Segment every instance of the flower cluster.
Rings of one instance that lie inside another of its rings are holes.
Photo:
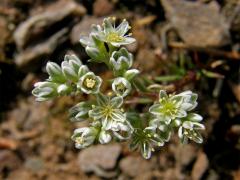
[[[54,62],[48,62],[46,66],[46,70],[49,75],[49,78],[43,82],[39,82],[34,85],[36,87],[32,90],[33,95],[37,97],[36,101],[45,101],[61,95],[68,95],[74,92],[83,92],[88,94],[93,93],[98,93],[102,82],[102,79],[89,70],[87,66],[82,64],[81,60],[74,55],[66,55],[63,62],[61,63],[61,67]]]
[[[100,93],[99,93],[96,98],[97,99],[96,104],[91,104],[84,103],[80,103],[74,107],[70,110],[72,117],[72,121],[81,121],[85,118],[90,118],[92,121],[90,129],[86,132],[89,132],[91,136],[91,140],[88,145],[93,143],[97,136],[99,137],[98,141],[102,144],[108,143],[114,136],[120,140],[127,139],[131,136],[132,131],[132,127],[126,118],[126,115],[121,107],[123,103],[123,98],[120,96],[118,96],[111,98]],[[84,145],[85,141],[82,141],[82,146],[80,146],[81,144],[78,137],[83,138],[84,133],[82,133],[87,128],[79,128],[74,134],[72,138],[76,141],[76,147],[83,147],[87,146],[86,144]]]
[[[178,131],[178,135],[182,143],[186,143],[189,139],[201,144],[203,140],[199,130],[204,129],[204,125],[200,123],[202,117],[198,114],[191,112],[197,105],[197,94],[188,91],[178,94],[168,95],[165,91],[160,90],[158,102],[151,101],[153,105],[144,109],[150,108],[148,111],[138,112],[132,108],[128,108],[124,103],[126,96],[133,97],[135,93],[130,93],[137,90],[137,81],[135,78],[139,71],[132,68],[133,64],[133,56],[126,48],[120,46],[130,44],[136,41],[128,32],[131,28],[125,19],[116,27],[116,18],[105,18],[102,25],[93,25],[89,36],[81,37],[80,41],[90,58],[90,61],[96,63],[104,63],[112,72],[114,78],[109,81],[112,92],[106,95],[101,92],[101,85],[103,81],[100,77],[95,75],[87,66],[82,64],[81,60],[74,55],[66,55],[60,66],[53,62],[48,62],[46,66],[46,70],[49,76],[45,81],[36,83],[32,92],[37,101],[45,101],[59,96],[82,93],[94,96],[91,100],[80,102],[70,109],[70,121],[77,122],[88,120],[90,126],[78,128],[73,132],[72,139],[75,143],[75,147],[79,149],[85,148],[93,144],[98,143],[105,144],[114,139],[123,140],[130,140],[129,144],[131,149],[140,149],[143,157],[147,159],[151,157],[151,152],[158,147],[163,146],[165,142],[169,141],[172,133],[176,128]]]
[[[102,26],[98,25],[92,25],[92,29],[89,36],[85,36],[81,37],[80,42],[85,48],[87,53],[90,57],[92,62],[105,63],[113,72],[116,78],[113,81],[112,85],[112,89],[117,96],[121,96],[125,97],[129,94],[132,88],[131,83],[132,79],[140,72],[136,69],[131,69],[133,62],[133,55],[127,51],[127,49],[123,47],[119,48],[122,45],[126,45],[135,42],[135,39],[131,37],[130,38],[131,34],[126,34],[130,28],[129,23],[124,19],[119,26],[115,27],[115,18],[105,18]]]
[[[160,90],[159,97],[159,101],[150,107],[149,110],[152,116],[147,127],[141,132],[142,134],[141,136],[137,135],[140,130],[136,131],[136,137],[133,136],[132,141],[132,146],[136,146],[136,142],[139,141],[138,146],[139,144],[144,157],[149,158],[151,155],[151,151],[154,151],[154,147],[161,146],[170,139],[172,131],[176,128],[178,128],[178,135],[182,143],[186,143],[189,139],[194,141],[198,143],[202,143],[203,139],[199,131],[205,129],[204,125],[200,123],[203,117],[198,114],[190,112],[197,106],[197,94],[193,93],[190,91],[186,91],[182,93],[174,95],[167,95],[166,91]]]

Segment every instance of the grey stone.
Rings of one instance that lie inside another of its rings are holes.
[[[160,0],[165,10],[167,19],[169,20],[174,29],[176,29],[180,36],[187,45],[199,47],[217,47],[225,45],[230,43],[229,25],[224,17],[220,12],[220,7],[216,1],[212,1],[207,4],[199,1],[195,2],[174,0]]]
[[[86,13],[86,9],[81,5],[71,0],[67,1],[66,0],[62,0],[55,3],[53,4],[48,7],[42,12],[34,15],[22,23],[18,26],[14,33],[14,39],[16,43],[18,49],[21,50],[26,47],[27,43],[29,43],[35,36],[47,31],[47,29],[56,23],[63,21],[66,18],[72,16],[77,17],[81,17]]]
[[[151,160],[146,160],[139,156],[135,157],[131,156],[128,156],[120,161],[120,168],[123,172],[125,174],[129,176],[134,177],[140,174],[142,174],[148,172],[152,170],[154,165]]]
[[[117,163],[118,158],[121,153],[121,146],[118,144],[111,144],[109,145],[97,145],[84,149],[79,153],[78,160],[79,167],[80,167],[82,171],[87,172],[93,172],[97,175],[102,177],[109,178],[116,176],[116,172],[114,171],[110,171],[114,169]]]
[[[197,159],[193,167],[192,171],[191,176],[193,180],[199,180],[201,179],[203,175],[206,171],[208,169],[209,163],[207,156],[204,152],[200,152],[198,155]]]
[[[66,36],[63,36],[69,31],[66,28],[61,30],[52,36],[47,40],[41,43],[40,43],[33,47],[30,47],[23,51],[19,54],[16,57],[16,62],[15,60],[16,65],[23,69],[23,70],[28,71],[34,70],[33,65],[37,63],[44,57],[47,55],[51,54],[56,48],[57,46],[66,40]]]

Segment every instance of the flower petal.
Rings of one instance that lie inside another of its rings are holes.
[[[109,18],[105,18],[103,21],[104,33],[107,34],[114,31],[114,29],[112,25],[111,19]]]
[[[93,109],[89,111],[89,117],[93,117],[91,118],[98,120],[96,119],[100,119],[104,117],[103,109],[100,107],[94,107]]]
[[[100,106],[105,106],[109,104],[110,102],[110,98],[109,97],[102,94],[103,93],[99,93],[95,96],[97,96],[97,102],[99,105]]]
[[[190,113],[189,115],[188,113],[187,119],[188,119],[192,121],[198,122],[202,121],[203,117],[201,115],[194,113]]]
[[[141,144],[141,152],[143,156],[145,159],[149,159],[151,156],[151,147],[149,143],[145,142]]]
[[[112,120],[117,121],[124,122],[126,120],[126,116],[119,110],[115,110],[111,115]]]
[[[107,132],[103,130],[102,130],[99,135],[99,141],[101,144],[105,144],[110,142],[112,138],[110,134]]]
[[[117,97],[112,98],[110,102],[110,103],[113,108],[120,108],[122,106],[123,102],[123,98],[121,96],[117,96]]]
[[[159,110],[161,106],[161,105],[157,103],[153,105],[149,108],[149,112],[155,115],[161,115],[161,112]]]
[[[129,29],[129,23],[125,20],[123,20],[120,25],[116,28],[116,30],[120,36],[122,36],[126,34],[126,33]]]
[[[186,117],[187,115],[186,111],[182,109],[179,109],[176,114],[175,116],[179,118]]]

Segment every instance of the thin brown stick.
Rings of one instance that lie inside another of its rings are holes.
[[[179,42],[170,42],[168,45],[169,47],[179,49],[186,49],[191,51],[195,51],[207,53],[213,56],[217,56],[222,57],[229,59],[236,60],[240,60],[240,53],[236,52],[230,52],[216,49],[212,48],[203,48],[191,46],[189,46],[183,43]]]
[[[162,87],[161,89],[165,90],[169,93],[173,93],[179,90],[184,86],[197,80],[196,73],[193,71],[188,71],[186,75],[181,79],[175,82],[168,85],[162,85]],[[157,92],[137,92],[137,91],[133,94],[134,98],[132,99],[127,100],[125,104],[138,104],[139,102],[139,98],[146,97],[147,97],[155,101],[159,98],[159,93]]]
[[[8,149],[15,150],[17,147],[18,146],[16,141],[11,139],[1,138],[0,139],[0,149]]]

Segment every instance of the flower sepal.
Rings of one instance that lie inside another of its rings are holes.
[[[69,111],[69,116],[71,121],[74,122],[79,121],[83,121],[87,119],[88,117],[88,113],[91,108],[92,103],[90,102],[81,102],[72,107]]]
[[[44,101],[49,100],[57,96],[58,96],[57,88],[57,84],[52,82],[39,82],[34,84],[35,88],[33,89],[32,93],[36,98],[37,96],[36,101]]]
[[[54,62],[48,62],[46,66],[46,70],[49,75],[49,79],[53,82],[60,83],[65,83],[66,81],[66,79],[62,72],[62,70],[60,66]]]

